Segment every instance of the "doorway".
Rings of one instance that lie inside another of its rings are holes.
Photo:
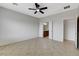
[[[74,19],[67,19],[65,20],[64,21],[64,40],[67,41],[67,40],[75,42],[75,25],[76,23]]]
[[[47,22],[43,23],[43,36],[44,38],[48,38],[49,36],[49,24],[50,23]]]

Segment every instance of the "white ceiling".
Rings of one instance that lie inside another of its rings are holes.
[[[18,3],[18,6],[16,6],[11,3],[0,3],[0,6],[10,9],[16,11],[29,15],[34,17],[39,18],[45,17],[50,15],[58,13],[69,10],[77,8],[79,4],[77,3],[39,3],[41,7],[46,7],[47,5],[48,9],[44,10],[42,10],[46,13],[42,14],[39,12],[36,14],[33,13],[36,11],[32,10],[28,10],[28,8],[35,8],[35,7],[34,3]],[[68,5],[72,6],[68,9],[64,10],[64,6],[67,6]]]

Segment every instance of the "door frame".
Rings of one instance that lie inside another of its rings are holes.
[[[52,34],[53,30],[53,21],[48,21],[44,22],[40,22],[39,25],[39,37],[42,37],[43,39],[43,23],[44,23],[48,22],[49,24],[48,29],[49,27],[49,39],[53,39],[53,32]]]

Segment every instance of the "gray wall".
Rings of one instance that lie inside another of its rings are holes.
[[[27,15],[23,14],[13,11],[11,11],[11,10],[0,7],[0,45],[8,44],[9,43],[16,42],[29,39],[38,37],[38,29],[39,31],[38,27],[39,27],[38,19]]]

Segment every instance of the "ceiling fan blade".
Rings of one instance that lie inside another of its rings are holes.
[[[38,12],[36,11],[33,13],[36,14]]]
[[[27,8],[30,10],[35,10],[37,9],[31,8]]]
[[[44,14],[44,12],[40,10],[41,13]]]
[[[44,8],[40,8],[40,10],[44,10],[48,8],[46,7],[42,7]]]
[[[35,3],[36,8],[39,8],[41,6],[37,3]]]

